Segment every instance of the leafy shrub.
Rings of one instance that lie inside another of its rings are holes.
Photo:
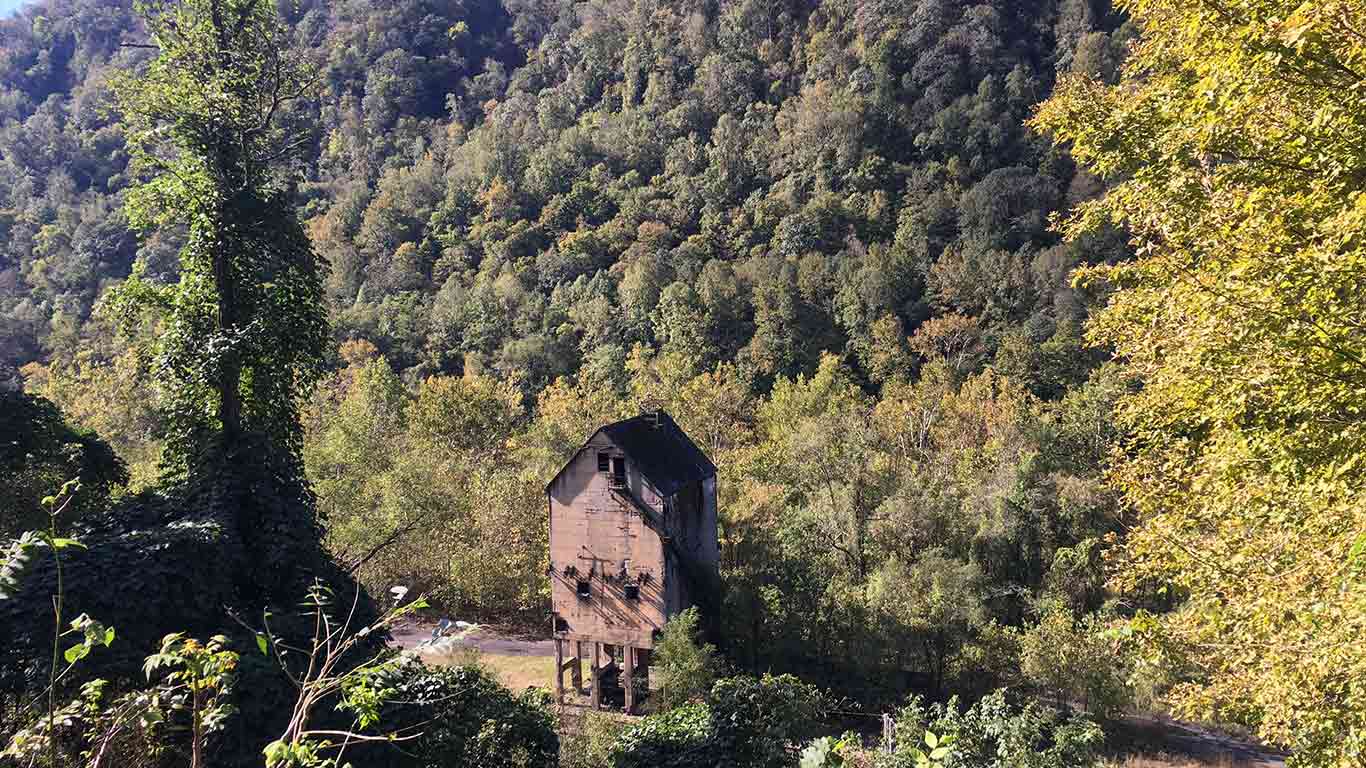
[[[857,733],[849,732],[838,738],[827,736],[812,740],[801,752],[798,764],[799,768],[838,768],[861,765],[860,758],[866,759],[866,754],[862,749],[861,739]]]
[[[732,757],[734,763],[755,768],[788,764],[787,745],[801,742],[815,727],[828,704],[825,695],[818,689],[790,675],[760,677],[740,676],[722,679],[715,684],[708,698],[712,710],[714,738],[722,752]]]
[[[946,768],[1088,768],[1094,764],[1104,735],[1098,725],[1081,715],[1065,718],[1056,710],[1030,702],[1012,705],[1005,689],[999,689],[965,710],[960,710],[956,696],[947,703],[925,706],[917,696],[899,713],[897,721],[898,742],[896,752],[880,761],[880,768],[911,768],[918,764],[915,752],[922,749],[921,736],[928,731],[945,740],[952,740],[952,746],[937,764]]]
[[[611,754],[611,765],[615,768],[665,768],[715,764],[717,753],[711,708],[703,703],[691,703],[643,719],[638,723],[627,728],[620,736]]]
[[[703,697],[710,690],[716,675],[715,649],[712,645],[699,642],[697,625],[699,618],[698,610],[694,606],[674,616],[664,626],[661,640],[655,647],[655,666],[660,676],[659,706],[662,711],[682,705],[691,699]]]
[[[17,765],[46,765],[136,766],[140,768],[182,768],[186,766],[228,765],[231,758],[224,732],[237,712],[232,700],[240,691],[236,685],[237,653],[228,649],[228,637],[218,636],[203,642],[175,633],[165,637],[158,652],[147,657],[144,665],[147,685],[115,695],[107,681],[97,679],[83,685],[75,698],[48,714],[39,714],[11,736],[0,758],[12,758]],[[237,764],[259,764],[259,753]]]
[[[119,505],[108,517],[76,532],[86,547],[65,555],[65,602],[70,613],[86,613],[117,629],[119,641],[78,670],[87,677],[104,677],[112,682],[140,680],[143,657],[159,646],[162,636],[177,629],[199,637],[218,634],[228,622],[223,614],[223,605],[235,605],[234,565],[242,560],[240,541],[219,519],[177,514],[174,505],[152,498],[132,500]],[[9,599],[0,601],[0,626],[7,627],[5,643],[0,643],[0,689],[13,694],[40,690],[45,685],[51,634],[51,595],[55,593],[56,573],[50,559],[39,559],[26,568]],[[65,693],[73,692],[80,681],[73,679]]]
[[[84,545],[64,555],[64,603],[70,613],[85,613],[117,630],[115,642],[84,659],[58,686],[57,695],[82,710],[83,730],[99,729],[103,714],[148,698],[143,658],[157,649],[168,630],[200,637],[226,636],[226,646],[241,654],[237,685],[225,689],[225,700],[240,713],[224,722],[214,766],[260,767],[262,747],[285,729],[296,692],[276,661],[256,653],[256,638],[228,617],[234,613],[245,621],[273,612],[272,631],[287,640],[311,637],[315,627],[291,608],[307,579],[333,585],[338,604],[355,607],[357,625],[367,624],[374,607],[322,553],[315,540],[294,537],[270,552],[247,548],[226,504],[212,493],[163,492],[122,499],[104,513],[80,522],[73,532]],[[28,701],[45,688],[51,657],[51,596],[56,593],[56,571],[50,558],[33,558],[15,576],[8,598],[0,601],[0,626],[6,627],[6,641],[0,644],[0,693]],[[294,553],[294,565],[269,577],[283,586],[264,593],[253,575],[267,559],[286,559],[284,553]],[[137,737],[154,742],[171,756],[184,752],[183,729],[166,729]],[[98,703],[81,694],[82,684],[97,679],[108,682]],[[310,525],[305,512],[290,511],[278,506],[279,518],[294,517],[305,532]],[[364,642],[367,652],[377,651],[384,639],[377,635]],[[156,750],[138,748],[134,750],[145,763]],[[27,716],[16,719],[15,728],[29,726]]]
[[[512,693],[488,672],[477,666],[436,668],[414,661],[394,667],[375,683],[386,691],[389,703],[381,709],[378,727],[385,733],[421,734],[415,739],[395,745],[382,744],[355,751],[354,764],[377,768],[444,768],[448,766],[478,766],[482,768],[529,768],[555,766],[559,747],[548,699],[542,691],[531,689],[519,695]]]
[[[787,765],[794,762],[787,745],[801,742],[813,728],[826,705],[825,697],[818,689],[790,675],[760,677],[740,676],[717,680],[704,703],[685,704],[667,712],[645,718],[622,733],[611,755],[613,768],[665,766],[731,765],[758,768]]]
[[[605,714],[589,711],[575,724],[571,725],[562,718],[560,732],[560,747],[559,762],[560,768],[610,768],[613,750],[627,725],[621,720]]]
[[[0,391],[0,472],[5,481],[0,486],[0,542],[19,536],[23,531],[46,527],[47,516],[39,501],[69,480],[76,479],[81,483],[63,523],[81,519],[101,508],[114,488],[127,483],[128,475],[124,465],[107,443],[90,431],[70,426],[53,403],[43,398],[23,393]]]
[[[1020,661],[1023,673],[1035,684],[1056,696],[1080,703],[1084,710],[1103,718],[1114,716],[1133,698],[1126,680],[1124,660],[1117,657],[1111,641],[1106,637],[1104,617],[1091,613],[1077,620],[1064,605],[1053,603],[1044,608],[1038,623],[1022,633]]]

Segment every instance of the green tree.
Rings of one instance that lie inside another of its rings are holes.
[[[408,527],[390,525],[382,510],[387,480],[397,458],[405,453],[406,413],[412,399],[383,358],[376,357],[357,360],[338,375],[344,388],[336,394],[341,402],[327,396],[336,390],[321,386],[309,413],[313,428],[305,432],[304,449],[310,483],[316,493],[319,513],[327,520],[327,545],[337,559],[354,574]],[[391,585],[370,583],[371,587],[385,588]]]
[[[0,391],[0,433],[6,436],[0,443],[0,471],[6,479],[0,485],[0,542],[7,542],[24,532],[47,527],[48,513],[42,500],[69,480],[77,480],[80,487],[73,491],[63,526],[101,509],[114,489],[128,482],[127,470],[109,445],[92,433],[69,426],[53,403],[37,395]]]
[[[910,566],[896,560],[889,560],[875,575],[869,589],[871,604],[891,623],[891,637],[912,647],[920,669],[924,670],[934,691],[941,691],[948,678],[956,673],[955,665],[985,623],[985,599],[983,579],[977,567],[971,563],[954,561],[932,550]]]
[[[292,209],[292,158],[310,137],[288,119],[292,103],[311,94],[312,74],[289,46],[289,33],[277,17],[274,5],[262,0],[189,0],[174,5],[141,5],[154,55],[144,72],[119,76],[114,83],[138,180],[127,198],[129,223],[143,230],[183,224],[187,229],[177,285],[157,285],[141,268],[113,296],[114,307],[130,324],[150,313],[161,323],[155,342],[155,376],[165,395],[169,437],[165,460],[172,473],[193,474],[269,462],[289,473],[299,471],[299,406],[320,369],[328,327],[321,300],[320,262]]]
[[[300,407],[321,370],[328,326],[321,293],[321,264],[293,210],[293,158],[310,136],[291,122],[290,108],[312,90],[312,77],[291,45],[273,4],[262,0],[187,0],[181,4],[141,6],[154,55],[143,72],[117,75],[114,85],[138,179],[126,198],[129,223],[142,229],[185,227],[176,284],[152,281],[142,266],[111,295],[110,306],[127,328],[152,317],[156,324],[150,357],[166,426],[163,466],[167,481],[183,483],[193,504],[216,511],[265,567],[252,570],[250,580],[260,594],[275,594],[300,568],[316,561],[318,536],[312,496],[303,477]]]
[[[130,681],[132,657],[171,629],[214,630],[226,623],[226,613],[255,616],[268,606],[292,603],[304,572],[335,582],[363,619],[372,608],[321,552],[311,494],[301,474],[299,404],[321,362],[326,328],[316,259],[293,212],[290,161],[304,135],[285,129],[286,110],[308,85],[272,4],[250,0],[190,0],[142,6],[153,56],[142,66],[113,78],[139,178],[128,196],[127,215],[155,241],[164,235],[182,240],[178,282],[168,284],[149,261],[112,296],[110,307],[131,327],[149,320],[151,379],[159,389],[169,437],[163,481],[155,492],[122,499],[79,533],[86,548],[72,550],[59,567],[39,563],[0,610],[8,634],[0,674],[8,692],[29,699],[40,667],[34,621],[55,591],[68,595],[62,602],[111,622],[125,641],[77,674],[103,677],[119,687]],[[237,744],[248,744],[268,717],[242,717]],[[257,675],[261,689],[288,682],[284,676]],[[71,676],[63,688],[81,683]]]
[[[1132,697],[1126,686],[1126,676],[1129,670],[1122,655],[1117,652],[1117,643],[1107,635],[1106,617],[1092,613],[1078,618],[1061,602],[1049,601],[1041,607],[1038,622],[1022,634],[1020,641],[1020,669],[1028,679],[1064,703],[1078,702],[1082,709],[1105,719],[1119,713]]]
[[[1155,586],[1182,599],[1179,609],[1139,625],[1153,630],[1152,656],[1185,679],[1169,693],[1180,714],[1229,718],[1255,725],[1262,738],[1293,746],[1300,765],[1357,766],[1366,758],[1366,647],[1359,639],[1366,608],[1366,495],[1366,422],[1360,414],[1366,379],[1366,343],[1360,287],[1366,279],[1365,211],[1360,180],[1366,172],[1366,113],[1361,96],[1366,77],[1365,5],[1357,0],[1231,4],[1167,0],[1133,0],[1121,4],[1142,33],[1116,86],[1082,73],[1067,77],[1033,120],[1070,147],[1075,158],[1112,184],[1104,196],[1081,205],[1067,224],[1073,238],[1112,222],[1128,227],[1141,258],[1132,264],[1085,271],[1083,279],[1115,289],[1106,308],[1089,327],[1091,340],[1112,345],[1143,387],[1119,400],[1117,417],[1128,438],[1111,476],[1139,517],[1127,544],[1119,584],[1140,593]]]
[[[31,364],[23,368],[25,390],[52,400],[70,421],[93,431],[107,441],[129,468],[129,489],[136,491],[154,482],[157,476],[161,445],[160,436],[161,424],[145,369],[135,348],[127,348],[107,360],[98,350],[84,350],[69,362],[47,366]]]
[[[672,709],[704,694],[711,689],[717,669],[714,646],[701,641],[698,636],[699,611],[694,607],[675,615],[665,624],[663,635],[655,649],[656,665],[660,672],[660,709]]]

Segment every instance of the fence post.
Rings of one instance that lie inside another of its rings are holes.
[[[890,714],[882,713],[883,746],[883,751],[888,754],[892,754],[895,749],[895,722]]]

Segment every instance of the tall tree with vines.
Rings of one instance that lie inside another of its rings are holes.
[[[321,262],[293,210],[297,152],[313,140],[311,129],[296,117],[312,91],[313,69],[290,49],[288,33],[268,0],[187,0],[173,3],[140,3],[153,56],[144,70],[118,79],[114,85],[138,179],[127,196],[127,218],[139,229],[183,227],[179,282],[158,286],[138,271],[111,297],[110,306],[129,325],[152,319],[156,329],[148,354],[165,408],[169,434],[163,468],[168,481],[185,489],[210,512],[231,521],[250,550],[293,563],[292,547],[316,543],[314,504],[302,475],[299,405],[320,373],[327,337],[327,322],[321,298]]]

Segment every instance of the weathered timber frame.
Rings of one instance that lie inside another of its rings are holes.
[[[556,699],[564,702],[566,669],[574,692],[583,694],[583,663],[589,662],[589,691],[594,708],[602,707],[605,681],[620,681],[628,714],[637,708],[639,687],[648,690],[648,665],[657,635],[669,617],[692,605],[708,602],[716,590],[719,555],[716,524],[716,468],[665,413],[659,412],[607,425],[594,433],[547,486],[554,641],[556,645]]]

